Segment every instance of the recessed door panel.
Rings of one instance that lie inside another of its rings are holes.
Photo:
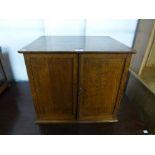
[[[33,95],[34,97],[37,114],[39,120],[74,120],[76,119],[76,115],[77,93],[77,56],[74,54],[30,54],[25,57],[28,70],[29,76],[31,82],[31,86],[34,91]]]
[[[81,54],[80,57],[79,79],[79,119],[82,120],[104,120],[105,118],[109,119],[112,118],[115,107],[120,84],[125,60],[123,56],[118,55],[96,54]]]

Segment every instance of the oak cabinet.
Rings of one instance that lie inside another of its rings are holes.
[[[32,92],[34,102],[37,116],[37,122],[41,123],[64,122],[110,122],[117,121],[117,112],[121,97],[123,93],[131,57],[133,50],[118,42],[112,39],[111,39],[111,44],[106,42],[106,46],[110,46],[114,42],[124,47],[118,51],[104,51],[104,47],[99,47],[103,50],[97,52],[98,48],[91,51],[80,47],[79,49],[71,49],[76,47],[77,37],[74,43],[74,37],[72,37],[72,43],[65,45],[69,38],[63,37],[51,37],[47,39],[47,37],[42,37],[31,44],[19,51],[25,54],[24,55]],[[105,38],[100,38],[104,46],[104,41],[109,38],[103,37]],[[43,45],[45,41],[47,45]],[[97,42],[98,47],[100,46]]]

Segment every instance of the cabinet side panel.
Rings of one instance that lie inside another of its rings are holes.
[[[34,83],[34,79],[31,67],[31,63],[29,58],[29,54],[24,54],[24,56],[27,72],[28,76],[31,89],[32,99],[33,97],[33,102],[35,106],[35,107],[36,114],[37,120],[40,112],[39,106],[36,104],[38,103],[37,98],[36,89]]]
[[[129,54],[126,56],[124,67],[122,74],[121,82],[119,88],[117,99],[116,101],[116,105],[114,111],[114,115],[117,115],[118,110],[121,99],[122,98],[126,83],[127,83],[127,77],[129,70],[130,63],[131,61],[131,56],[133,55]]]

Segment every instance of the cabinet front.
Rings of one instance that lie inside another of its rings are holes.
[[[56,121],[63,120],[74,120],[76,119],[76,115],[77,93],[77,55],[75,54],[25,54],[25,59],[27,67],[29,77],[32,91],[36,109],[37,113],[37,119],[41,121],[52,120]]]
[[[79,75],[79,119],[82,120],[89,120],[93,121],[108,120],[113,119],[114,112],[118,95],[120,85],[123,73],[125,62],[125,58],[123,55],[115,54],[80,54]]]

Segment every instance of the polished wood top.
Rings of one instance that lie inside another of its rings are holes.
[[[134,53],[134,49],[130,48],[122,43],[108,36],[42,36],[40,37],[28,45],[19,50],[19,53],[31,53],[54,52],[69,52],[82,53],[91,52],[105,52],[110,53],[108,52],[115,53]]]

